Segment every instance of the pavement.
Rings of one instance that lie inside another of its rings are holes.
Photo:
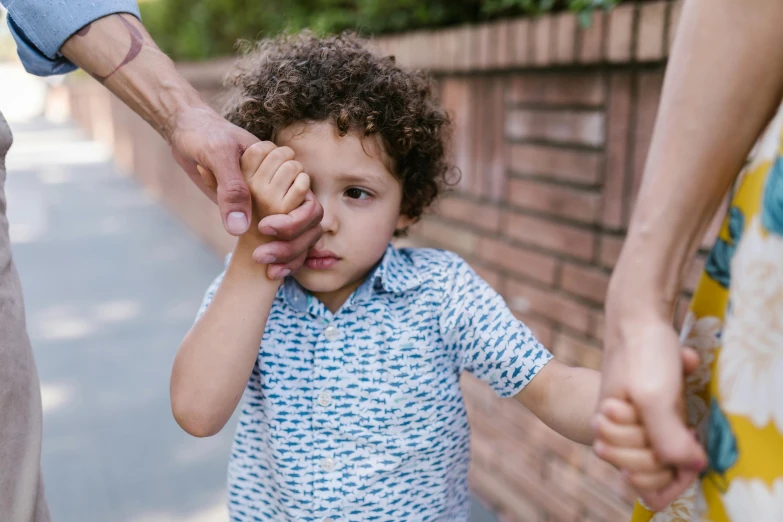
[[[110,152],[68,123],[55,124],[20,108],[22,115],[10,121],[16,138],[7,161],[8,175],[6,186],[13,250],[25,293],[28,327],[40,374],[44,412],[43,468],[48,498],[54,522],[227,522],[225,477],[234,420],[217,436],[196,440],[180,430],[171,417],[168,394],[169,373],[178,343],[190,327],[204,290],[222,266],[219,258],[133,181],[115,171]],[[492,522],[497,519],[475,502],[472,522]]]

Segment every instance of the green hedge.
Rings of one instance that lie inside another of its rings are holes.
[[[307,27],[320,34],[336,32],[347,29],[354,29],[365,34],[388,33],[426,27],[437,27],[476,22],[504,17],[566,9],[577,11],[585,24],[594,9],[611,7],[622,0],[177,0],[150,0],[139,3],[145,24],[161,48],[175,59],[188,60],[199,60],[232,53],[237,39],[253,39],[286,31],[298,31]]]

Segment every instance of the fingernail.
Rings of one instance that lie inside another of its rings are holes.
[[[266,255],[259,256],[256,260],[257,263],[262,264],[271,264],[275,262],[276,258],[274,255],[270,254],[264,254]]]
[[[271,236],[275,236],[277,235],[277,231],[271,227],[265,226],[260,229],[260,232],[264,235]]]
[[[289,269],[284,269],[280,271],[275,278],[276,279],[282,279],[288,276],[291,272]]]
[[[247,231],[248,227],[248,222],[247,218],[244,213],[240,212],[232,212],[228,214],[226,221],[227,229],[231,234],[238,235],[242,234]]]
[[[597,455],[601,456],[604,450],[603,444],[600,442],[595,442],[593,446],[594,451]]]

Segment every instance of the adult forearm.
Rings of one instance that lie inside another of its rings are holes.
[[[742,165],[748,153],[780,101],[783,93],[783,69],[776,64],[783,63],[783,3],[778,0],[686,0],[666,75],[660,107],[639,196],[626,241],[612,280],[607,301],[608,321],[619,315],[639,312],[670,316],[681,285],[681,277],[692,257],[708,224]]]
[[[233,413],[243,393],[257,358],[267,319],[280,282],[267,279],[265,265],[256,264],[251,258],[252,249],[259,243],[250,244],[244,236],[239,241],[220,287],[204,314],[182,342],[174,363],[171,380],[171,399],[174,416],[182,428],[195,436],[209,436],[218,432]]]
[[[205,106],[198,93],[179,73],[170,59],[159,49],[138,19],[128,14],[113,14],[97,20],[83,28],[66,41],[60,51],[63,55],[93,76],[168,139],[175,125],[176,117],[188,108]]]

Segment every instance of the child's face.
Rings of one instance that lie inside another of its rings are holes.
[[[333,125],[327,122],[292,124],[278,133],[277,145],[291,147],[310,178],[312,191],[323,207],[323,237],[309,252],[304,266],[294,276],[297,281],[317,297],[334,313],[363,281],[370,270],[382,257],[395,231],[410,224],[410,219],[400,214],[402,195],[401,183],[384,164],[385,154],[375,138],[352,132],[341,138]]]

